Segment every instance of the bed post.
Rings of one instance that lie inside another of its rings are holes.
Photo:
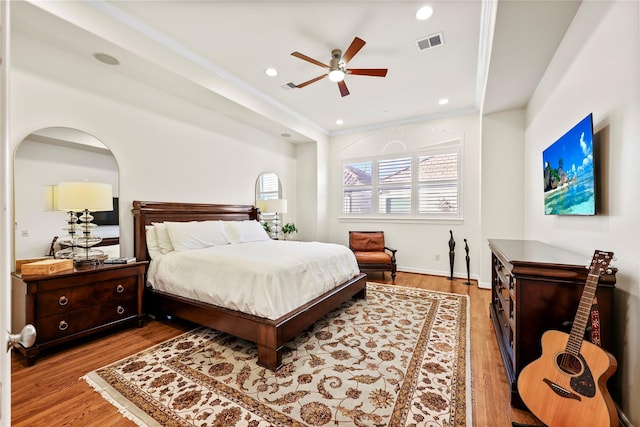
[[[258,364],[267,368],[273,371],[276,371],[282,367],[283,345],[278,345],[278,331],[275,325],[262,323],[264,324],[258,324],[258,338],[257,342],[258,358]]]

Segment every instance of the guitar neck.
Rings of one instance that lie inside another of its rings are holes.
[[[577,311],[571,330],[569,339],[567,344],[566,351],[575,356],[579,355],[583,339],[591,312],[592,303],[594,299],[599,278],[599,275],[589,273]]]
[[[613,252],[608,252],[596,250],[594,253],[589,272],[578,308],[571,330],[569,339],[565,351],[577,357],[580,353],[583,339],[586,329],[591,311],[591,307],[595,296],[600,274],[606,271],[613,256]]]

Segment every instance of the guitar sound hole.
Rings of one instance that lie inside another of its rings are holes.
[[[568,353],[562,353],[557,356],[556,361],[558,366],[561,370],[567,374],[572,375],[577,375],[581,373],[583,369],[582,363],[579,358]]]

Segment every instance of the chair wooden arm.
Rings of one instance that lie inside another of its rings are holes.
[[[391,256],[394,261],[395,259],[395,255],[397,251],[397,249],[393,249],[386,246],[384,246],[384,249],[389,251],[391,252]]]

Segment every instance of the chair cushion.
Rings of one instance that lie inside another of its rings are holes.
[[[391,264],[391,257],[388,253],[384,252],[358,251],[354,251],[354,254],[359,265],[360,264]]]
[[[367,251],[380,252],[384,252],[384,233],[360,233],[354,232],[350,234],[350,243],[351,249],[355,252],[363,252]]]

